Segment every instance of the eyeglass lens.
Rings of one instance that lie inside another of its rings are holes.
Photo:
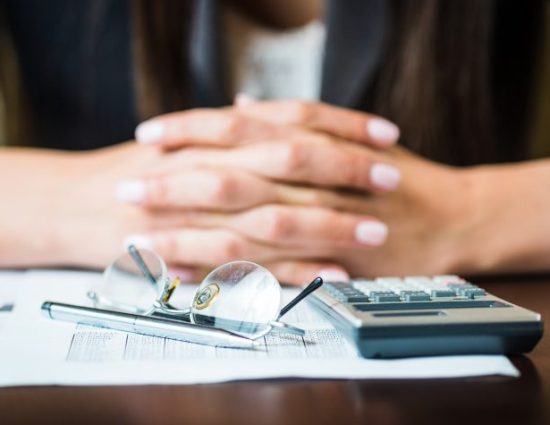
[[[138,251],[130,248],[128,252],[117,259],[104,273],[104,277],[101,284],[96,288],[96,292],[102,297],[113,303],[118,304],[132,305],[141,309],[147,309],[151,306],[157,295],[162,288],[162,284],[167,277],[167,269],[162,259],[155,253],[149,250],[141,249]],[[153,285],[153,280],[158,283]]]
[[[191,318],[194,323],[218,327],[238,333],[253,336],[259,333],[263,333],[270,328],[269,322],[276,319],[280,311],[282,291],[279,283],[273,275],[267,269],[252,262],[236,261],[220,266],[209,274],[200,285],[195,295],[191,309]]]

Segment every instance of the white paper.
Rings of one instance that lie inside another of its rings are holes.
[[[30,271],[25,273],[0,272],[0,296],[14,306],[11,310],[0,313],[0,386],[37,385],[61,384],[68,385],[185,384],[285,377],[354,379],[359,378],[436,378],[493,375],[520,376],[518,372],[505,356],[457,356],[392,360],[370,360],[361,358],[350,344],[334,329],[330,323],[306,303],[302,303],[285,316],[285,320],[307,330],[304,338],[288,335],[272,335],[265,338],[263,346],[255,350],[213,347],[51,320],[41,314],[40,307],[45,300],[90,305],[84,294],[102,278],[96,273],[58,271]],[[186,305],[194,292],[194,286],[180,286],[175,294],[178,305]],[[296,294],[296,290],[284,289],[284,297],[289,299]]]
[[[19,285],[16,283],[20,282],[24,272],[12,272],[4,271],[0,273],[0,351],[6,344],[4,341],[5,330],[9,325],[10,321],[14,318],[12,312],[15,306],[15,302]],[[0,369],[1,371],[1,364]]]

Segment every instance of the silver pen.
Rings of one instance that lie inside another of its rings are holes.
[[[152,336],[161,337],[206,345],[236,348],[252,348],[260,344],[260,342],[227,331],[170,319],[156,317],[131,314],[120,312],[47,301],[43,303],[41,308],[44,314],[52,319],[84,324]]]

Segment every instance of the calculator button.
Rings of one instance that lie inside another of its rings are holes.
[[[465,282],[463,283],[457,283],[447,284],[446,287],[450,289],[455,289],[472,288],[476,288],[476,286],[472,284]]]
[[[326,285],[329,285],[335,288],[341,289],[346,288],[352,288],[352,286],[347,282],[328,282],[330,283],[326,283]]]
[[[407,302],[420,301],[430,301],[430,298],[431,299],[429,294],[423,291],[402,291],[401,294],[402,299]]]
[[[369,302],[369,297],[361,293],[359,294],[346,297],[348,298],[344,301],[352,303]]]
[[[325,290],[337,299],[342,302],[356,303],[359,302],[368,302],[369,298],[362,292],[357,290],[347,282],[332,282],[324,285]]]
[[[371,300],[376,303],[387,302],[397,302],[401,301],[401,299],[399,295],[393,292],[386,291],[384,292],[371,292],[370,295]]]
[[[348,290],[353,290],[355,289],[347,284],[348,283],[330,282],[332,283],[325,283],[323,286],[324,289],[332,293],[340,292]]]
[[[372,297],[371,293],[378,292],[386,292],[389,290],[382,285],[373,281],[363,280],[359,280],[361,281],[356,281],[352,282],[353,287],[357,290],[366,295]]]
[[[324,283],[323,288],[326,292],[328,292],[332,294],[336,292],[337,292],[337,290],[332,284],[326,283]]]
[[[468,298],[472,298],[486,295],[486,291],[481,288],[473,287],[471,288],[467,288],[459,289],[457,294]]]
[[[434,298],[453,297],[456,295],[455,291],[451,290],[432,290],[431,293],[431,297]]]

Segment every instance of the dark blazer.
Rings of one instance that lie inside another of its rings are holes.
[[[32,145],[63,149],[89,149],[109,145],[133,138],[134,130],[139,121],[135,108],[132,71],[130,5],[128,0],[3,0],[4,23],[12,37],[19,60],[24,87],[30,104],[36,137]],[[388,0],[327,0],[327,37],[322,75],[321,101],[363,110],[369,110],[369,88],[376,76],[388,30],[388,19],[392,2]],[[190,61],[192,84],[192,106],[223,106],[231,103],[231,95],[225,87],[222,28],[219,0],[195,0]],[[499,13],[500,26],[515,25],[513,13]],[[511,40],[501,40],[508,50]],[[495,4],[515,3],[499,1]]]

